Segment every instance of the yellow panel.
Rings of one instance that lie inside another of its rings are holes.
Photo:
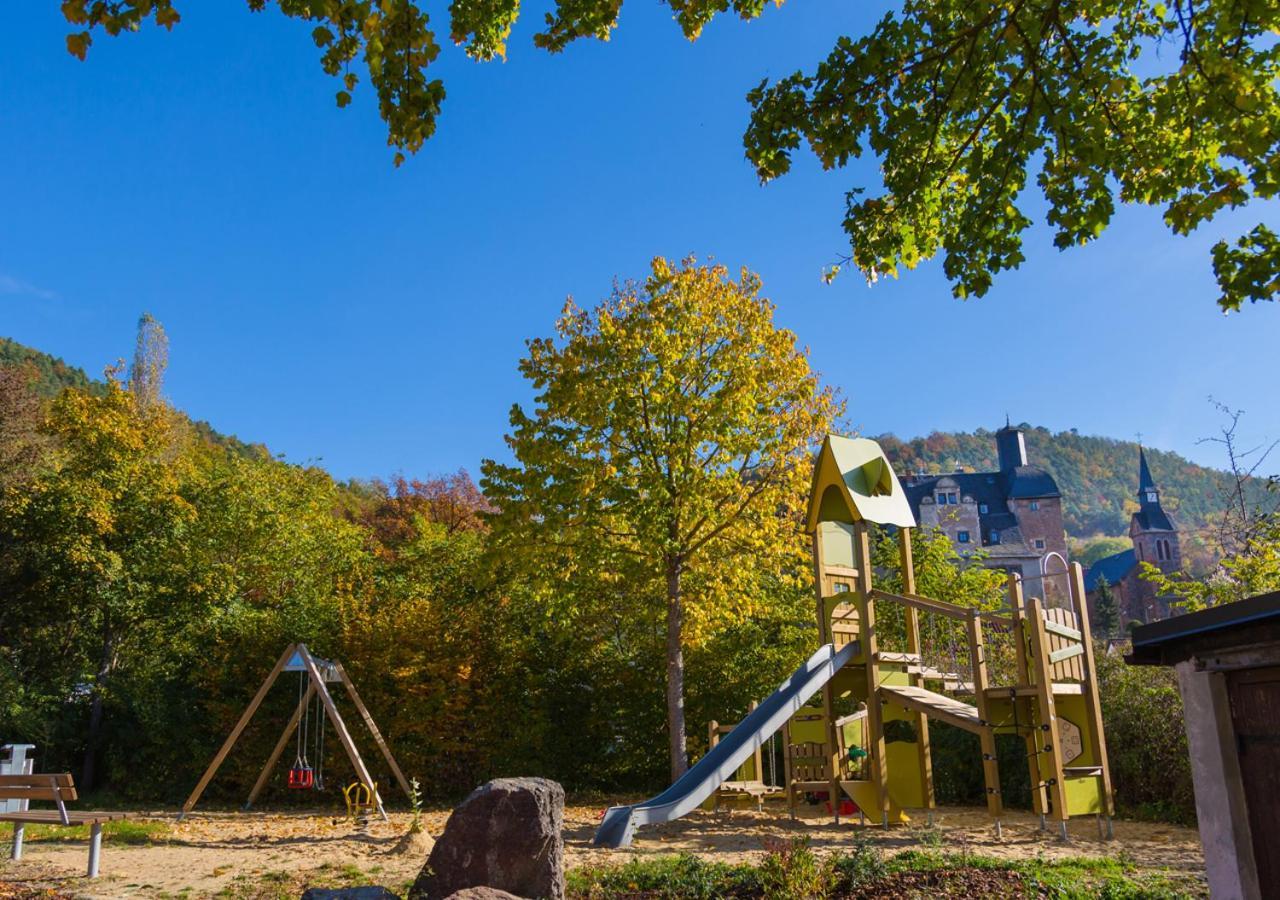
[[[822,539],[823,562],[827,565],[844,566],[852,569],[857,567],[853,529],[852,525],[837,521],[821,523],[819,527]]]
[[[875,786],[871,781],[846,781],[841,783],[845,792],[860,809],[864,811],[872,822],[878,822],[879,818]],[[904,824],[910,822],[910,818],[895,801],[892,789],[890,795],[889,822],[895,824]]]
[[[918,749],[918,744],[914,742],[895,741],[886,745],[886,757],[889,775],[889,791],[892,803],[902,807],[920,808],[925,806]]]

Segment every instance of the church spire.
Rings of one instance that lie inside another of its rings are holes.
[[[1140,444],[1139,448],[1140,458],[1140,471],[1139,492],[1142,493],[1148,490],[1155,491],[1156,487],[1152,478],[1145,455],[1144,449]]]

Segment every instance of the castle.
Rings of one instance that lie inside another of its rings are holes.
[[[980,547],[985,553],[984,565],[1016,572],[1026,581],[1029,592],[1048,598],[1057,592],[1065,592],[1062,574],[1067,570],[1068,552],[1062,513],[1062,498],[1055,480],[1043,469],[1029,464],[1024,433],[1008,424],[995,433],[999,471],[983,473],[957,472],[946,474],[919,474],[901,479],[907,498],[921,528],[935,528],[946,534],[962,557],[970,556]],[[1046,572],[1055,577],[1044,578]]]
[[[1167,574],[1179,571],[1182,565],[1178,528],[1161,506],[1158,490],[1151,475],[1144,451],[1139,448],[1139,509],[1132,514],[1129,534],[1134,547],[1099,560],[1090,567],[1085,576],[1085,585],[1091,611],[1095,605],[1098,588],[1103,578],[1111,587],[1121,625],[1130,621],[1144,623],[1171,616],[1169,598],[1159,596],[1153,585],[1140,577],[1141,563],[1151,563]]]

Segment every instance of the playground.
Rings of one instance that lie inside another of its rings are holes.
[[[707,751],[688,771],[653,799],[569,805],[564,815],[565,868],[597,872],[634,861],[681,855],[726,865],[755,865],[788,847],[831,858],[861,846],[886,859],[912,852],[974,870],[998,861],[1075,864],[1092,859],[1195,895],[1203,891],[1203,860],[1194,830],[1116,819],[1081,570],[1078,564],[1027,589],[1018,573],[1008,575],[1006,604],[997,609],[964,609],[915,593],[912,533],[915,523],[896,476],[876,441],[828,436],[816,459],[806,529],[812,538],[819,648],[772,694],[753,703],[741,723],[709,722]],[[285,647],[177,812],[80,810],[70,774],[34,774],[29,761],[14,755],[0,781],[0,799],[52,801],[53,811],[13,806],[1,817],[15,824],[14,857],[0,872],[11,896],[37,896],[41,890],[91,896],[289,896],[302,887],[370,883],[408,887],[446,823],[447,810],[421,810],[417,794],[341,662],[321,659],[298,642]],[[198,802],[281,679],[297,694],[291,713],[238,813],[204,810]],[[940,806],[936,801],[929,721],[975,735],[986,803],[984,809]],[[870,528],[892,527],[902,587],[890,592],[874,583]],[[359,746],[373,744],[414,813],[390,812]],[[273,777],[315,809],[285,814],[259,811],[254,804]],[[1000,775],[1001,761],[1025,768],[1031,809],[1010,808]],[[329,733],[340,747],[355,781],[326,784],[324,744]]]
[[[196,813],[178,824],[171,814],[135,817],[150,830],[140,843],[117,843],[109,830],[103,874],[92,884],[83,878],[83,846],[51,834],[30,839],[23,863],[0,861],[1,898],[48,890],[105,898],[176,895],[196,896],[270,897],[295,885],[351,881],[399,886],[413,880],[428,851],[431,835],[439,836],[449,810],[433,809],[421,813],[422,834],[408,837],[413,815],[397,811],[356,833],[338,814]],[[1002,838],[995,839],[984,809],[943,807],[936,812],[937,828],[860,829],[847,823],[836,827],[829,819],[791,822],[783,809],[699,811],[677,821],[642,830],[628,849],[614,852],[590,845],[604,803],[571,800],[565,811],[566,865],[570,870],[685,853],[719,863],[758,863],[765,854],[765,841],[805,835],[819,854],[847,849],[856,831],[887,855],[910,850],[971,854],[999,859],[1106,859],[1115,855],[1116,843],[1100,841],[1089,823],[1074,824],[1069,845],[1039,830],[1036,818],[1027,812],[1007,813]],[[1116,820],[1115,837],[1135,874],[1169,875],[1193,895],[1203,892],[1203,861],[1195,829],[1156,823]]]

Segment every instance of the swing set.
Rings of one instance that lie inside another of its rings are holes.
[[[325,790],[324,759],[327,726],[331,724],[359,779],[343,791],[349,811],[354,807],[363,812],[377,812],[385,821],[386,815],[378,790],[328,689],[328,684],[342,684],[404,793],[413,802],[412,790],[373,719],[341,663],[314,657],[301,642],[286,648],[191,793],[178,816],[180,822],[193,808],[282,672],[299,672],[297,703],[293,713],[256,781],[242,810],[249,810],[261,792],[292,737],[295,744],[295,758],[287,774],[286,785],[290,790]]]

